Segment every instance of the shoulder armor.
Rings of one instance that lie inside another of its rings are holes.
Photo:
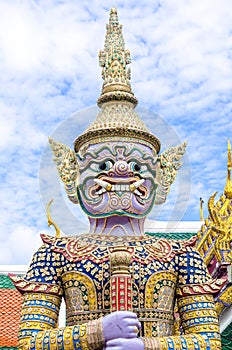
[[[8,274],[9,278],[11,279],[18,291],[22,294],[26,292],[42,293],[51,294],[55,295],[60,296],[63,294],[62,288],[60,286],[47,283],[36,282],[32,281],[28,281],[22,277],[14,274]]]
[[[40,233],[41,240],[42,238],[43,243],[45,243],[49,245],[53,245],[54,243],[57,239],[55,236],[51,236],[43,233],[41,235]],[[61,239],[63,238],[58,238]]]
[[[209,280],[207,282],[203,284],[196,284],[179,286],[176,291],[178,296],[184,296],[204,294],[216,294],[220,292],[227,282],[227,279],[228,278],[224,277],[219,279]]]

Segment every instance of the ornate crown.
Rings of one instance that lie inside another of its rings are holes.
[[[101,95],[98,99],[98,105],[101,109],[95,121],[88,127],[86,131],[75,139],[74,148],[77,153],[82,146],[101,142],[105,142],[118,139],[128,141],[134,141],[148,145],[154,149],[158,153],[160,149],[160,142],[158,138],[151,133],[134,110],[138,102],[131,89],[130,80],[130,69],[126,67],[131,62],[130,51],[126,49],[122,32],[122,27],[119,23],[116,9],[112,8],[110,12],[109,24],[107,24],[107,28],[104,49],[99,52],[99,62],[102,69],[103,86]]]

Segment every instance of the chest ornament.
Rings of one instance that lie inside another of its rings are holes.
[[[97,263],[101,263],[109,260],[109,256],[116,246],[119,250],[122,246],[131,256],[133,261],[146,265],[155,260],[162,262],[170,262],[176,254],[180,254],[188,251],[189,247],[195,245],[195,237],[193,237],[189,240],[173,240],[162,238],[150,237],[146,235],[139,237],[110,237],[104,236],[88,235],[77,237],[68,237],[56,238],[43,234],[41,236],[43,241],[51,246],[53,252],[61,253],[69,262],[77,262],[85,259]]]
[[[79,261],[83,259],[87,259],[91,260],[93,251],[97,249],[97,248],[96,244],[92,244],[88,242],[86,242],[76,237],[66,237],[58,238],[52,237],[41,233],[41,237],[44,243],[46,243],[52,246],[52,251],[56,252],[57,253],[61,253],[67,260],[71,262],[75,262]]]

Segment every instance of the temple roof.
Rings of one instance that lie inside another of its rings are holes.
[[[222,332],[221,336],[222,346],[222,350],[231,350],[232,348],[232,323]]]
[[[16,349],[17,343],[17,337],[21,310],[22,298],[21,294],[18,292],[11,281],[8,276],[0,274],[0,349]]]

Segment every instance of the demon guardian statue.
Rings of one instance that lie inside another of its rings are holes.
[[[212,280],[199,253],[194,250],[194,240],[172,240],[144,235],[144,221],[153,206],[164,202],[181,164],[180,160],[185,151],[186,144],[170,148],[159,156],[160,142],[147,128],[134,110],[137,102],[130,85],[130,73],[127,66],[130,62],[130,52],[125,49],[121,26],[118,22],[116,9],[112,9],[106,35],[104,50],[99,55],[103,81],[103,89],[98,101],[100,111],[95,121],[75,140],[74,151],[50,138],[50,143],[59,174],[69,198],[74,203],[79,204],[89,218],[90,232],[77,237],[54,237],[42,235],[43,245],[34,255],[32,262],[24,279],[11,276],[16,286],[24,296],[19,336],[19,349],[41,350],[70,349],[95,350],[99,349],[114,350],[199,349],[221,349],[217,314],[215,310],[212,294],[221,288],[222,280]],[[57,327],[60,304],[64,297],[66,306],[67,327],[62,328]],[[177,334],[174,325],[174,306],[176,301],[180,318],[181,326]]]

